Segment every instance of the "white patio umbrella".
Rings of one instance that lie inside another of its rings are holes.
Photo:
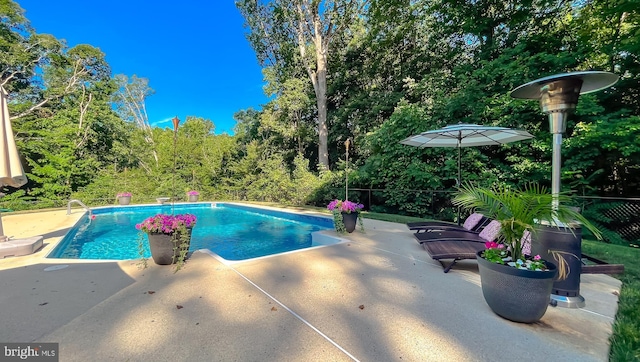
[[[423,148],[428,147],[453,147],[458,148],[458,171],[457,184],[461,185],[461,148],[479,146],[504,144],[527,139],[533,138],[533,135],[525,131],[502,127],[460,123],[455,125],[450,125],[443,128],[424,132],[404,139],[399,143]]]
[[[9,186],[17,188],[27,183],[27,180],[19,156],[16,146],[10,120],[8,108],[7,95],[6,91],[0,85],[0,105],[2,112],[2,118],[0,124],[0,186]],[[3,231],[1,215],[0,216],[0,242],[8,240]]]

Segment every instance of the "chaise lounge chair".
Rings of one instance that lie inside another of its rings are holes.
[[[478,213],[472,213],[465,221],[462,226],[455,223],[440,221],[431,221],[421,222],[407,223],[407,227],[411,230],[416,230],[416,232],[439,230],[458,230],[480,232],[491,220]]]
[[[500,222],[492,219],[482,231],[478,232],[456,229],[445,229],[441,230],[435,229],[430,232],[414,233],[414,236],[419,243],[429,242],[443,240],[462,240],[478,242],[483,244],[488,241],[495,241],[500,231]]]
[[[415,233],[414,236],[417,240],[430,255],[433,259],[438,261],[444,269],[444,273],[448,273],[451,268],[456,264],[458,260],[469,259],[476,259],[476,253],[485,249],[485,242],[496,240],[501,228],[499,221],[493,220],[479,233],[461,231],[459,230],[448,230],[419,233]],[[443,259],[454,259],[448,266],[444,264]]]

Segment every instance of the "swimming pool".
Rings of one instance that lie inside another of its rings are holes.
[[[334,228],[332,219],[318,216],[302,215],[286,212],[240,205],[219,203],[174,204],[174,214],[189,213],[197,215],[197,223],[193,230],[190,250],[207,249],[227,260],[238,261],[307,248],[327,243],[325,238],[314,244],[312,232]],[[110,207],[93,209],[94,219],[85,214],[65,236],[47,258],[115,260],[139,259],[138,242],[138,231],[134,226],[146,218],[160,213],[171,214],[172,205],[152,205],[154,206]],[[149,244],[145,241],[145,257],[150,257]]]

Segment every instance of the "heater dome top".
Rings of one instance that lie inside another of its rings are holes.
[[[580,94],[584,94],[597,91],[608,88],[618,81],[619,76],[610,72],[598,71],[585,71],[581,72],[574,72],[558,74],[542,78],[529,82],[518,87],[511,91],[510,95],[514,98],[529,99],[539,99],[541,96],[541,90],[544,86],[559,80],[573,79],[578,79],[582,80],[582,85],[580,89]]]

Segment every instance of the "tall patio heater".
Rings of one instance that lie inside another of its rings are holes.
[[[525,99],[538,99],[543,113],[548,115],[550,131],[553,135],[552,162],[552,176],[551,189],[554,196],[553,205],[557,207],[559,202],[557,196],[561,190],[561,155],[562,135],[566,130],[566,121],[569,113],[575,110],[580,95],[605,89],[616,83],[619,77],[612,73],[600,71],[585,71],[559,74],[538,79],[515,88],[511,93],[511,97]],[[585,305],[584,298],[579,294],[581,261],[581,231],[578,226],[572,231],[556,220],[552,220],[560,228],[545,227],[544,222],[536,240],[540,250],[531,250],[549,261],[550,257],[548,250],[560,251],[567,255],[573,255],[578,257],[569,256],[564,258],[569,263],[570,273],[566,280],[555,282],[552,290],[551,303],[559,306],[571,308],[579,308]]]

